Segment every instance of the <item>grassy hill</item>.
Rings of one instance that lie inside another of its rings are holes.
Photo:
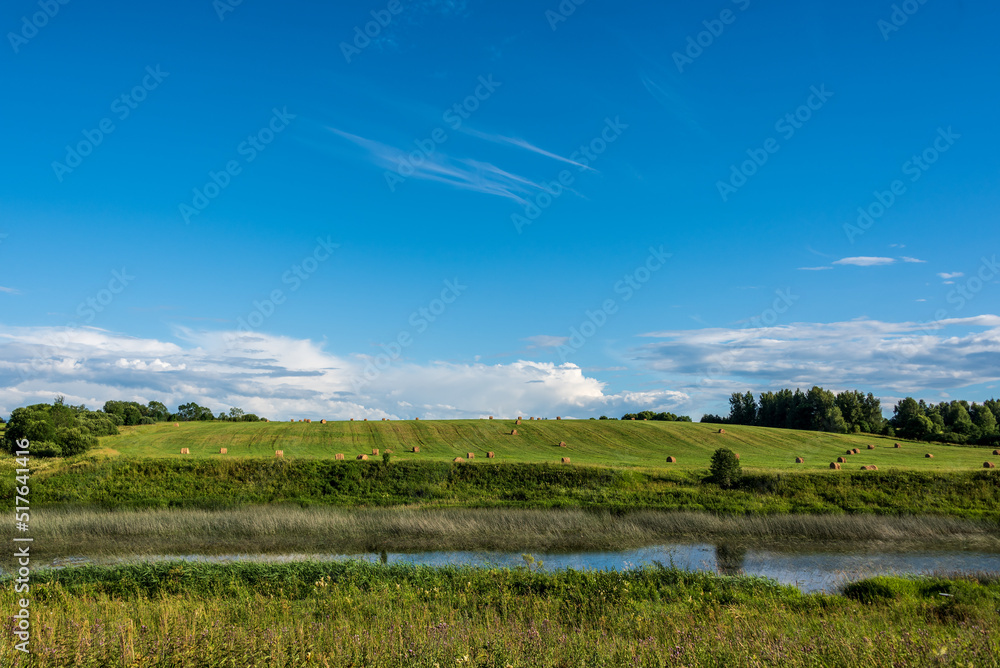
[[[394,461],[447,462],[474,452],[476,463],[559,463],[562,457],[569,457],[572,463],[601,466],[707,470],[712,451],[725,446],[739,453],[743,467],[752,470],[789,471],[830,471],[829,464],[842,455],[848,460],[843,469],[860,469],[861,465],[873,464],[882,469],[937,471],[980,469],[986,459],[1000,461],[989,449],[921,443],[868,435],[845,435],[745,426],[724,426],[725,433],[719,433],[719,425],[677,422],[566,420],[523,420],[519,426],[512,420],[413,421],[261,422],[182,422],[123,428],[121,435],[100,439],[103,454],[143,458],[199,459],[273,458],[276,450],[283,450],[285,458],[333,459],[340,452],[349,460],[378,448],[380,453],[391,452]],[[847,449],[860,448],[860,454],[846,455]],[[495,452],[495,460],[485,459],[489,451]],[[666,457],[674,456],[678,462],[667,464]],[[181,455],[181,448],[188,448],[191,454]],[[797,465],[794,458],[803,457],[805,462]],[[409,451],[418,445],[420,453]]]

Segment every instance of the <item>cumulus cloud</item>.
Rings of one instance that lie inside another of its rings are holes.
[[[176,342],[132,337],[95,328],[0,328],[0,412],[8,413],[16,406],[50,400],[60,393],[71,403],[99,406],[109,399],[160,401],[171,407],[192,400],[217,412],[233,406],[277,420],[292,417],[358,418],[401,417],[472,418],[488,415],[510,416],[518,414],[581,417],[624,409],[676,410],[688,399],[684,393],[670,390],[607,393],[603,382],[585,375],[579,366],[521,360],[509,364],[395,363],[378,370],[375,359],[361,355],[335,355],[313,341],[255,333],[211,332],[177,329]]]
[[[1000,379],[1000,315],[983,315],[974,317],[945,319],[928,323],[907,322],[893,323],[865,319],[828,323],[798,323],[780,326],[742,329],[712,328],[655,332],[643,335],[663,340],[633,350],[635,360],[669,376],[677,389],[693,397],[715,397],[729,388],[804,386],[821,385],[827,387],[881,387],[903,394],[962,387]]]

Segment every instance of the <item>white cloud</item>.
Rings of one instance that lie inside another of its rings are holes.
[[[833,264],[838,265],[869,266],[876,266],[892,264],[896,262],[895,258],[883,257],[857,256],[858,257],[849,257],[834,261]]]
[[[782,326],[740,329],[712,328],[655,332],[643,335],[664,340],[634,350],[634,359],[666,375],[675,388],[692,396],[692,400],[708,397],[719,399],[719,393],[730,387],[787,387],[819,385],[827,387],[879,387],[905,394],[932,389],[951,389],[1000,379],[1000,315],[983,315],[974,317],[945,319],[925,324],[913,322],[891,323],[868,319],[829,323],[798,323]]]
[[[11,294],[20,294],[20,290],[13,288],[8,287],[0,286],[0,292]]]
[[[818,266],[816,267],[799,267],[798,270],[805,271],[820,271],[832,269],[832,266]]]
[[[555,348],[565,344],[569,341],[569,337],[562,336],[540,335],[528,337],[522,340],[529,342],[529,348]]]
[[[952,273],[945,272],[941,272],[936,275],[943,279],[951,279],[965,276],[963,272],[950,272]]]
[[[676,410],[688,399],[684,393],[668,390],[606,394],[604,383],[586,375],[578,366],[520,360],[509,364],[397,363],[361,383],[370,357],[359,355],[335,356],[316,342],[262,334],[236,335],[230,332],[177,331],[178,343],[131,337],[94,328],[0,328],[0,412],[63,395],[72,403],[97,407],[109,399],[161,401],[171,407],[192,400],[217,412],[233,406],[278,420],[291,417],[364,418],[420,416],[426,418],[473,418],[488,415],[588,416],[593,413],[633,410]]]
[[[924,260],[906,256],[904,256],[901,258],[903,262],[908,263],[926,263],[926,261]]]

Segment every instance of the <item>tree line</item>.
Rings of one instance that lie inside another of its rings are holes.
[[[735,393],[730,396],[730,414],[725,417],[709,414],[703,416],[700,422],[747,425],[844,433],[870,433],[910,439],[988,445],[993,445],[1000,441],[996,418],[1000,405],[996,399],[989,399],[980,404],[960,400],[931,404],[907,396],[895,406],[893,417],[888,420],[883,416],[879,399],[872,394],[851,390],[836,394],[815,385],[807,392],[788,389],[764,392],[756,400],[752,392]]]
[[[3,448],[11,453],[19,449],[16,444],[18,440],[29,439],[31,455],[43,457],[72,456],[83,453],[97,445],[99,437],[120,434],[118,427],[151,424],[166,421],[222,420],[231,421],[257,421],[263,419],[254,414],[248,414],[238,407],[214,417],[211,410],[192,402],[180,405],[176,412],[170,412],[162,402],[152,401],[145,405],[131,401],[106,401],[101,411],[88,410],[85,405],[74,406],[66,403],[60,395],[50,404],[36,404],[14,409],[6,425],[3,441]]]

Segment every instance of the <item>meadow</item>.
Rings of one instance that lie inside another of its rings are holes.
[[[597,420],[493,420],[475,420],[424,420],[300,422],[180,422],[122,428],[122,435],[101,438],[101,452],[113,456],[180,459],[273,458],[276,450],[282,450],[285,458],[330,459],[340,452],[349,460],[363,454],[372,457],[372,449],[391,453],[394,461],[448,461],[474,453],[476,463],[485,460],[488,452],[495,452],[494,463],[556,463],[569,456],[571,463],[618,467],[647,467],[707,472],[712,451],[725,446],[740,454],[742,467],[751,470],[782,471],[823,471],[841,455],[849,460],[845,468],[858,468],[863,464],[919,471],[971,470],[981,468],[984,461],[1000,457],[990,455],[991,449],[922,443],[862,434],[843,434],[734,425],[720,425],[680,422]],[[858,455],[846,455],[847,449],[861,449]],[[666,457],[675,457],[678,461],[667,466]],[[181,448],[189,448],[190,454],[182,455]],[[806,460],[796,465],[797,456]]]
[[[72,665],[85,667],[352,666],[482,666],[492,668],[547,666],[855,666],[996,665],[1000,657],[997,610],[1000,605],[1000,582],[993,576],[902,578],[874,578],[849,585],[842,595],[810,594],[761,578],[684,572],[663,564],[622,572],[540,571],[529,557],[522,568],[504,569],[303,562],[275,565],[246,563],[225,566],[179,562],[78,568],[40,573],[33,582],[33,652],[30,658],[12,650],[12,643],[0,643],[0,665],[22,668]],[[8,610],[16,606],[11,586],[0,587],[0,606]]]

